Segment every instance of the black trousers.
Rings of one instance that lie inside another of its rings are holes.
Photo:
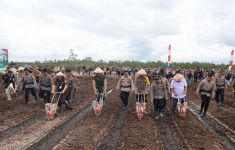
[[[58,107],[61,108],[62,108],[63,103],[67,108],[68,104],[66,102],[65,97],[66,99],[66,95],[64,92],[63,94],[61,93],[62,94],[57,93],[55,98],[56,98],[54,101],[55,103],[58,99]]]
[[[66,100],[67,101],[71,101],[72,97],[72,91],[73,89],[72,88],[68,88],[66,95],[65,101]]]
[[[128,105],[129,97],[130,93],[125,91],[121,91],[120,96],[120,97],[122,101],[124,106],[127,107]]]
[[[136,102],[147,102],[147,94],[136,94]]]
[[[220,101],[222,105],[223,103],[224,105],[224,89],[217,89],[216,94],[216,101],[218,105],[219,103]]]
[[[155,112],[160,112],[161,113],[164,107],[164,103],[165,99],[155,99],[157,98],[153,99],[154,107]]]
[[[49,90],[42,90],[42,88],[39,92],[39,97],[43,99],[44,99],[45,102],[50,103],[51,101],[51,91]]]
[[[28,103],[29,95],[29,94],[31,90],[31,94],[35,97],[36,100],[37,98],[36,92],[34,88],[26,88],[24,89],[25,91],[25,102]]]
[[[174,98],[172,98],[173,102],[173,112],[175,112],[177,107],[178,99]],[[184,99],[180,99],[181,103],[183,104],[184,103]]]
[[[201,95],[201,108],[200,113],[202,113],[202,111],[205,115],[207,111],[209,106],[210,101],[210,97],[206,95]],[[204,112],[203,111],[204,109]]]

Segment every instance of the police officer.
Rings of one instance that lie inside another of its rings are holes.
[[[24,75],[22,80],[23,84],[23,88],[25,91],[25,103],[28,104],[29,94],[31,90],[31,93],[35,98],[36,101],[38,99],[36,94],[35,87],[37,86],[36,81],[36,80],[33,74],[31,73],[30,72],[28,68],[25,68],[25,75]]]
[[[66,99],[65,99],[69,104],[71,102],[73,97],[72,96],[72,92],[73,94],[75,80],[71,73],[71,69],[65,69],[65,76],[66,82],[68,86],[66,95]]]
[[[216,99],[217,105],[221,105],[224,106],[224,93],[226,88],[227,90],[227,82],[225,77],[222,72],[223,71],[219,71],[218,75],[215,79],[216,85]]]
[[[53,81],[51,75],[50,76],[47,72],[47,70],[45,67],[42,71],[42,73],[39,77],[39,97],[44,99],[44,102],[50,103],[51,102],[50,97],[51,99],[51,93]]]
[[[162,110],[163,112],[164,105],[166,100],[168,100],[168,91],[165,84],[163,80],[162,80],[160,75],[156,75],[154,78],[154,80],[151,86],[151,100],[152,100],[154,104],[155,118],[157,120],[160,118],[158,117],[163,117]]]
[[[58,99],[58,111],[61,112],[62,110],[62,105],[64,104],[68,110],[72,110],[72,108],[65,99],[66,99],[66,92],[68,88],[68,86],[66,82],[65,75],[61,72],[60,72],[55,75],[54,83],[52,87],[52,94],[56,94],[56,96]]]
[[[201,108],[199,114],[200,115],[202,115],[202,117],[205,117],[206,113],[208,109],[211,98],[214,99],[215,95],[216,85],[214,81],[213,82],[213,77],[211,73],[209,73],[207,77],[203,80],[200,83],[197,89],[196,94],[199,97],[201,97]]]
[[[166,87],[166,89],[168,93],[168,95],[172,95],[171,94],[170,84],[167,78],[162,74],[160,74],[160,79],[162,80]],[[167,99],[165,97],[164,102],[163,112],[165,112],[167,103]]]
[[[14,96],[17,96],[15,88],[15,77],[12,71],[10,70],[8,70],[7,73],[2,76],[3,84],[4,87],[6,92],[8,102],[9,101],[11,101],[11,91],[12,91],[14,92]]]
[[[124,75],[122,76],[121,77],[119,81],[118,82],[117,89],[120,90],[121,90],[120,95],[120,97],[122,101],[125,108],[127,108],[128,104],[129,94],[130,96],[130,91],[134,91],[134,85],[132,77],[130,76],[128,70],[126,69],[124,69]]]

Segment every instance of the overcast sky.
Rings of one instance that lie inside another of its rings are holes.
[[[30,61],[50,59],[61,59],[68,58],[69,53],[69,49],[74,49],[80,59],[87,57],[91,57],[95,60],[101,59],[108,60],[140,60],[144,61],[153,60],[167,61],[167,55],[168,45],[172,44],[172,61],[182,62],[183,61],[202,61],[218,63],[228,63],[230,56],[230,52],[235,46],[235,8],[235,0],[0,0],[0,47],[9,49],[10,53],[10,60],[17,61]]]

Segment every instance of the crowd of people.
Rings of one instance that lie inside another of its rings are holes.
[[[58,113],[62,111],[63,106],[70,111],[72,108],[70,104],[76,93],[79,82],[77,78],[78,75],[92,75],[93,77],[92,81],[94,94],[97,98],[99,94],[103,94],[105,100],[105,94],[107,91],[107,84],[108,80],[107,76],[119,77],[120,78],[117,84],[116,89],[120,91],[120,98],[123,104],[123,108],[127,109],[130,95],[135,94],[134,98],[137,106],[141,104],[143,106],[145,115],[151,112],[150,103],[153,104],[153,108],[155,115],[155,120],[164,117],[167,102],[172,102],[172,111],[177,112],[177,107],[181,104],[187,106],[187,90],[190,85],[199,83],[195,94],[201,99],[201,109],[199,113],[200,116],[205,118],[209,105],[211,99],[216,99],[217,105],[220,106],[224,106],[224,94],[229,84],[235,85],[234,82],[234,78],[230,73],[226,73],[221,70],[216,70],[212,69],[208,71],[204,71],[203,69],[198,70],[186,69],[172,69],[156,68],[152,69],[148,68],[141,69],[135,68],[125,68],[103,67],[99,68],[87,67],[81,67],[79,73],[71,70],[71,69],[63,67],[34,67],[27,65],[29,66],[19,66],[18,68],[11,66],[7,68],[6,72],[2,77],[2,82],[5,89],[8,101],[11,101],[12,93],[15,97],[24,91],[24,102],[26,106],[29,102],[29,94],[31,94],[36,100],[43,99],[45,103],[50,103],[54,94],[58,101]]]

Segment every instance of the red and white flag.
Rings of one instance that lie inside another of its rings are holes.
[[[168,50],[168,68],[171,61],[171,45],[170,43]]]
[[[231,57],[229,63],[228,71],[230,71],[232,69],[234,58],[234,48],[231,52]]]

